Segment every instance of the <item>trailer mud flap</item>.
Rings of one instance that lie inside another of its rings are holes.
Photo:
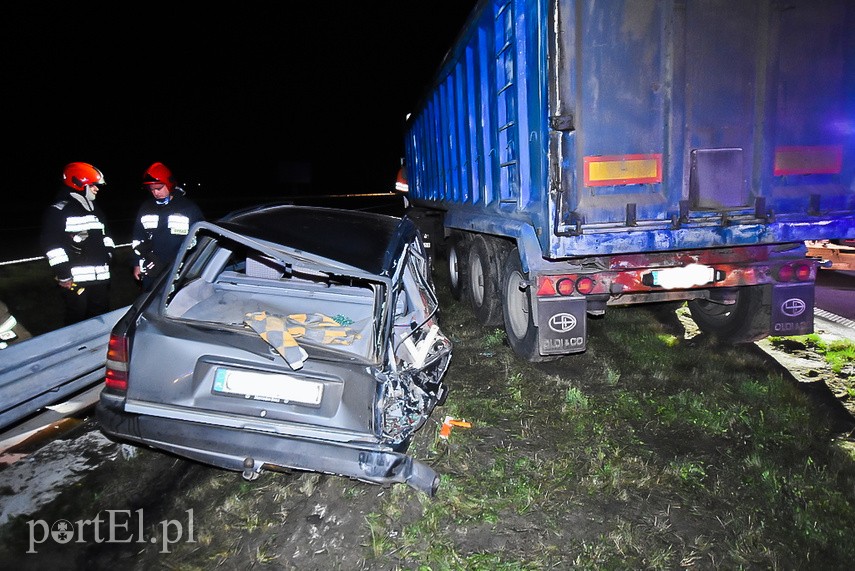
[[[809,284],[789,285],[777,285],[773,287],[771,314],[772,319],[771,328],[771,335],[778,336],[805,335],[814,332],[814,283]]]
[[[561,355],[586,351],[586,300],[582,298],[555,298],[553,299],[540,299],[538,303],[538,342],[540,355]]]

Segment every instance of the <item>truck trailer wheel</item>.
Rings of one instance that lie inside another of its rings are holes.
[[[457,232],[453,232],[446,241],[446,256],[448,272],[448,283],[451,294],[454,299],[459,301],[463,299],[465,291],[467,279],[466,263],[467,255],[466,240],[464,236]]]
[[[503,310],[505,331],[510,346],[517,356],[530,362],[544,362],[558,360],[560,356],[544,356],[539,353],[538,342],[538,331],[534,321],[530,296],[532,292],[530,287],[526,287],[527,277],[523,272],[518,249],[514,248],[508,252],[503,265],[501,295]]]
[[[725,305],[706,300],[690,300],[688,304],[692,318],[702,331],[717,338],[721,342],[736,344],[756,341],[768,336],[771,317],[770,301],[764,291],[765,285],[740,287],[737,293],[736,304]]]
[[[474,312],[479,322],[486,326],[497,326],[502,324],[502,305],[500,295],[501,259],[500,254],[502,250],[490,240],[482,236],[476,236],[470,247],[468,257],[469,299]]]

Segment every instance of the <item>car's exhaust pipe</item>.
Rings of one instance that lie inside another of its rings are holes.
[[[405,483],[413,488],[433,497],[438,489],[440,482],[440,475],[426,464],[418,461],[407,455],[393,452],[377,452],[361,451],[359,455],[359,466],[364,474],[364,479],[378,484]]]
[[[435,496],[440,484],[440,475],[431,468],[425,464],[415,460],[411,460],[412,468],[410,476],[406,479],[406,483],[415,489],[421,491],[431,497]]]

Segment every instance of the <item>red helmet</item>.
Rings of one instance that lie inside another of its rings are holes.
[[[85,185],[101,185],[106,184],[103,174],[96,168],[90,164],[82,162],[73,162],[66,165],[63,170],[63,180],[65,185],[77,191],[85,191]]]
[[[171,193],[175,185],[175,180],[173,176],[172,171],[161,162],[156,162],[147,168],[143,175],[143,185],[164,184]]]

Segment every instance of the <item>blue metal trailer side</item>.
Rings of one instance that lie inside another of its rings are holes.
[[[606,306],[685,299],[703,330],[737,342],[774,334],[799,334],[811,331],[816,263],[805,256],[804,240],[855,238],[855,72],[855,1],[841,0],[481,0],[443,61],[432,88],[410,118],[405,142],[409,198],[419,219],[436,221],[446,245],[453,294],[467,297],[483,324],[504,324],[512,348],[525,359],[539,360],[585,350],[585,315],[602,313]]]

